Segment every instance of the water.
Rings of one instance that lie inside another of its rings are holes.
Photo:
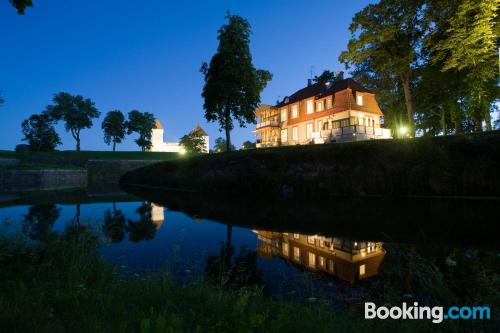
[[[264,198],[222,198],[199,194],[173,193],[129,188],[130,194],[90,196],[81,191],[40,195],[4,201],[0,210],[0,219],[9,232],[19,231],[34,240],[51,231],[62,232],[69,225],[90,225],[106,242],[101,254],[125,274],[143,275],[150,272],[169,271],[180,281],[200,277],[220,279],[219,269],[223,264],[232,274],[227,288],[249,285],[260,285],[266,294],[297,298],[308,301],[321,300],[341,305],[361,304],[365,301],[392,302],[400,300],[415,300],[430,304],[443,302],[461,304],[480,301],[487,302],[499,291],[500,262],[497,226],[492,223],[497,215],[498,201],[418,199],[336,198],[280,202]]]

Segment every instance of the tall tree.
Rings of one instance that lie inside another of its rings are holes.
[[[122,112],[118,110],[114,110],[107,113],[102,123],[102,128],[104,132],[104,140],[106,144],[113,143],[113,153],[115,150],[117,143],[121,143],[125,136],[126,132],[126,125],[125,118]]]
[[[225,18],[229,21],[218,30],[219,45],[217,51],[209,63],[202,63],[201,71],[204,75],[205,83],[202,94],[204,101],[205,118],[210,122],[217,121],[226,135],[226,151],[231,149],[230,133],[233,128],[233,119],[237,121],[240,127],[245,127],[245,123],[255,123],[255,110],[260,103],[260,94],[272,77],[270,72],[263,70],[256,70],[253,64],[249,46],[251,30],[249,22],[242,17],[228,13]]]
[[[76,143],[76,150],[80,152],[80,130],[92,127],[92,119],[99,117],[100,113],[95,106],[94,102],[89,99],[79,95],[74,96],[64,92],[62,92],[55,95],[53,99],[54,104],[48,106],[44,113],[56,121],[64,120],[66,131],[70,132]]]
[[[43,113],[41,114],[35,114],[22,122],[22,131],[24,135],[23,141],[27,141],[31,151],[53,151],[57,145],[62,144],[59,136],[55,130],[51,120],[49,116]]]
[[[421,48],[423,34],[425,28],[421,19],[423,0],[382,0],[378,3],[369,5],[355,15],[349,29],[351,33],[351,38],[348,44],[348,49],[340,55],[339,60],[348,66],[363,66],[376,76],[382,77],[386,80],[392,77],[397,79],[401,85],[405,101],[408,124],[414,133],[414,106],[412,94],[412,83],[415,78],[414,71],[417,63],[418,53]]]
[[[471,108],[469,112],[476,124],[476,130],[481,130],[481,122],[485,121],[487,130],[492,130],[490,112],[493,101],[498,98],[497,75],[496,67],[498,59],[497,31],[498,27],[496,19],[498,15],[500,0],[466,0],[454,1],[451,5],[440,0],[431,0],[428,8],[429,16],[433,17],[433,28],[427,41],[427,46],[432,49],[432,63],[442,64],[442,71],[457,71],[466,78],[465,83],[468,88],[468,98]]]
[[[315,83],[322,82],[328,82],[326,81],[333,82],[343,79],[343,72],[340,72],[339,75],[329,70],[325,70],[318,76],[314,76],[314,78],[312,79]]]
[[[26,7],[32,7],[33,5],[32,0],[9,0],[12,6],[16,8],[18,14],[23,15],[24,15]]]
[[[137,110],[134,110],[128,113],[128,121],[126,122],[127,132],[129,135],[136,132],[139,136],[135,141],[142,151],[151,148],[152,144],[151,139],[152,135],[152,131],[155,127],[155,116],[151,113],[145,112],[143,113]]]

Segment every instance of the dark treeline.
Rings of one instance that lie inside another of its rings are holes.
[[[495,111],[498,100],[498,68],[499,28],[497,23],[498,0],[383,0],[376,4],[369,5],[355,15],[349,29],[352,35],[347,48],[338,59],[352,70],[351,74],[359,82],[374,91],[385,114],[386,125],[394,130],[400,126],[407,126],[418,135],[434,135],[489,130],[493,127],[491,113]]]

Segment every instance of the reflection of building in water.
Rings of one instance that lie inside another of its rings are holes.
[[[153,223],[156,227],[157,230],[160,229],[160,228],[164,221],[164,208],[161,206],[151,203],[151,215]]]
[[[361,242],[348,239],[313,235],[305,235],[294,233],[284,233],[261,231],[254,231],[257,233],[259,242],[257,250],[262,257],[267,258],[278,256],[283,258],[288,261],[312,270],[322,271],[335,276],[341,279],[352,283],[378,274],[378,269],[386,253],[381,242]]]

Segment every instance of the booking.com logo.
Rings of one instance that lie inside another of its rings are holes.
[[[451,305],[445,313],[443,306],[436,306],[432,307],[426,306],[419,306],[418,302],[414,302],[412,307],[403,302],[400,308],[399,306],[388,307],[384,306],[377,307],[375,303],[367,302],[365,304],[365,319],[375,319],[373,318],[384,319],[390,318],[393,319],[432,319],[432,323],[440,323],[444,320],[456,320],[461,319],[465,320],[476,319],[482,320],[486,319],[490,319],[490,306],[464,306],[460,307]]]

